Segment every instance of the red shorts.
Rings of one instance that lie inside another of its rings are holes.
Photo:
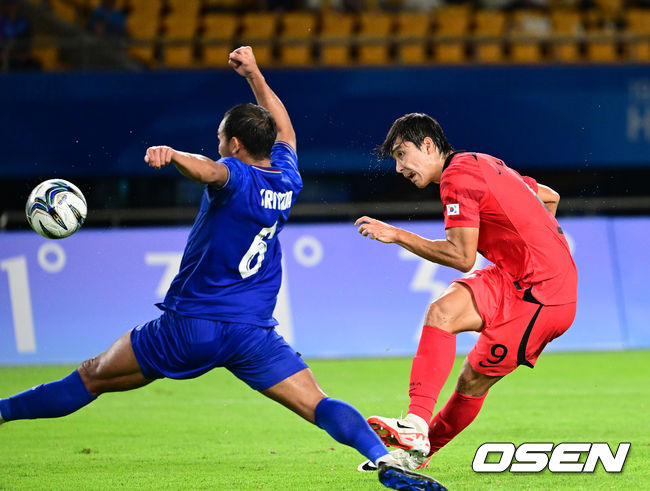
[[[491,376],[503,376],[513,371],[519,365],[525,365],[532,368],[546,345],[552,340],[564,333],[573,322],[576,311],[576,302],[551,306],[541,305],[527,292],[522,299],[522,292],[517,290],[512,282],[493,264],[483,269],[475,272],[470,277],[454,280],[470,288],[484,324],[477,342],[468,355],[468,361],[477,372]]]

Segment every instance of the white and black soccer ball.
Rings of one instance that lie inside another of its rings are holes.
[[[38,184],[31,193],[26,204],[26,214],[27,220],[32,229],[45,238],[54,239],[59,239],[67,237],[79,230],[84,222],[87,214],[87,203],[82,193],[74,184],[62,179],[51,179]]]

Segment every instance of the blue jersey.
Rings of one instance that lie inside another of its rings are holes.
[[[173,311],[189,317],[251,324],[266,327],[279,324],[272,316],[282,279],[281,250],[278,235],[288,218],[290,209],[302,187],[302,180],[298,171],[296,152],[285,142],[275,142],[271,154],[271,168],[248,165],[233,157],[227,157],[220,160],[229,170],[228,182],[221,188],[206,187],[196,219],[188,237],[179,272],[174,279],[160,308]]]

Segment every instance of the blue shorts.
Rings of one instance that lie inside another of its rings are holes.
[[[130,337],[135,355],[145,377],[151,379],[166,377],[176,379],[187,379],[197,377],[216,367],[225,367],[252,388],[261,391],[308,367],[298,353],[272,328],[266,328],[252,325],[192,318],[182,316],[172,311],[165,311],[159,318],[132,329]]]

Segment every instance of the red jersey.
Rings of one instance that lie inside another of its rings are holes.
[[[441,199],[444,205],[445,227],[474,227],[479,229],[478,251],[498,267],[522,294],[530,287],[534,297],[544,305],[560,305],[577,301],[577,270],[562,230],[555,218],[546,208],[537,196],[537,182],[529,177],[523,177],[500,160],[487,154],[459,152],[448,157],[443,168],[440,184]]]

